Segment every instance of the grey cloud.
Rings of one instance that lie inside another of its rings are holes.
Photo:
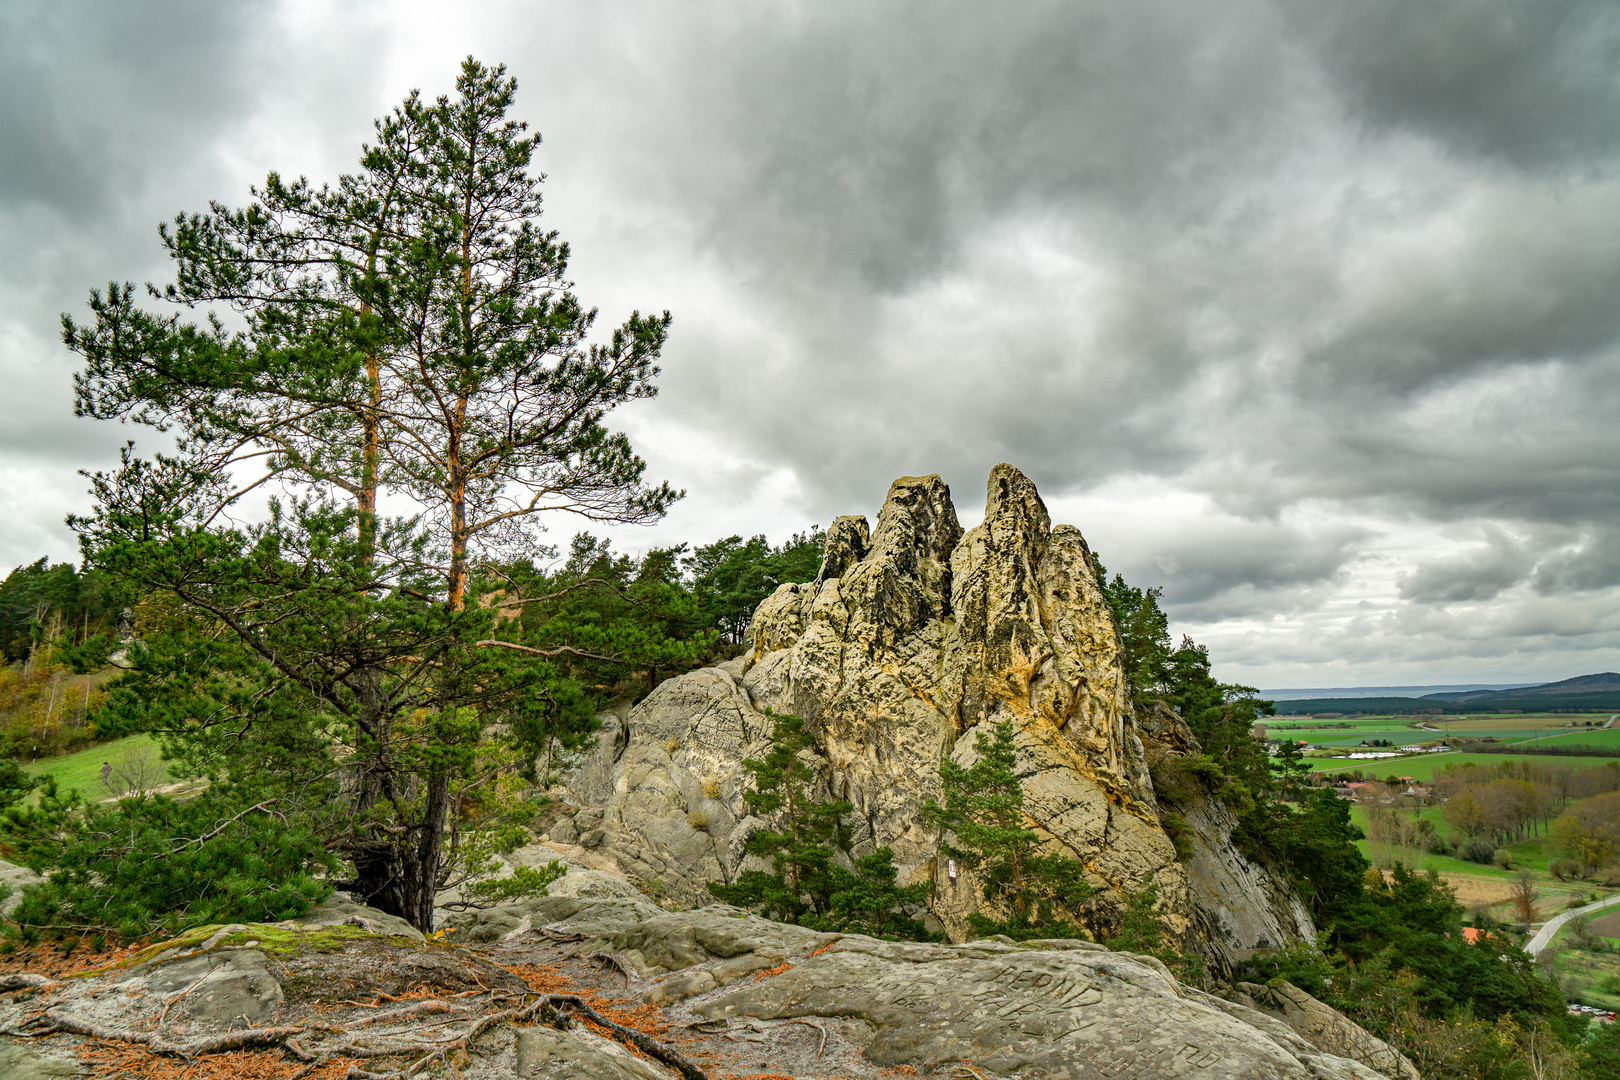
[[[1505,590],[1524,581],[1534,566],[1534,561],[1522,544],[1498,530],[1491,530],[1484,546],[1455,556],[1422,565],[1399,580],[1399,593],[1403,599],[1420,602],[1455,602],[1493,599]]]
[[[1575,592],[1580,593],[1609,589],[1620,584],[1620,528],[1610,527],[1591,530],[1577,542],[1545,558],[1535,569],[1533,584],[1538,594],[1549,596]]]
[[[1247,606],[1232,594],[1247,591],[1254,603],[1273,611],[1290,606],[1287,594],[1301,593],[1335,582],[1364,551],[1371,537],[1363,530],[1343,526],[1312,532],[1288,524],[1266,522],[1216,521],[1154,538],[1151,553],[1139,552],[1126,558],[1136,567],[1135,579],[1164,586],[1166,602],[1183,618],[1196,619],[1234,603]]]
[[[255,72],[243,53],[267,6],[258,2],[219,4],[198,0],[173,0],[135,5],[99,3],[88,0],[20,0],[0,10],[0,193],[10,207],[33,201],[70,214],[103,213],[149,178],[156,163],[193,154],[213,133],[198,121],[230,115],[247,99]]]
[[[664,191],[702,224],[700,242],[742,277],[738,298],[783,330],[792,358],[766,375],[753,357],[713,355],[712,366],[737,365],[718,393],[669,384],[665,404],[707,425],[723,424],[757,456],[798,464],[820,502],[841,501],[916,467],[971,475],[1006,457],[1073,491],[1127,470],[1174,478],[1213,462],[1231,499],[1264,514],[1309,494],[1408,502],[1444,513],[1500,512],[1516,485],[1544,489],[1542,466],[1579,440],[1560,435],[1526,454],[1455,415],[1431,425],[1409,415],[1414,400],[1524,365],[1566,365],[1552,380],[1611,382],[1620,318],[1611,300],[1620,284],[1615,189],[1598,180],[1508,182],[1358,131],[1316,63],[1326,54],[1315,30],[1296,41],[1267,4],[1219,6],[1037,5],[988,16],[981,8],[853,10],[829,4],[790,20],[767,12],[687,30],[666,61],[705,69],[653,110],[696,120],[667,127],[707,152],[671,155]],[[1077,320],[1058,299],[1063,279],[1021,281],[1022,296],[995,289],[983,239],[1045,224],[1054,249],[1087,263],[1108,282]],[[1023,316],[1021,323],[884,341],[897,310],[935,300],[932,315],[948,326],[953,284]],[[1591,398],[1553,422],[1582,428],[1599,407]],[[1225,427],[1287,445],[1227,447]],[[1604,483],[1597,477],[1557,497],[1577,505]],[[1266,353],[1299,357],[1293,365],[1256,364]],[[1525,509],[1547,500],[1526,490]],[[933,371],[916,353],[933,347]]]
[[[1620,87],[1613,70],[1620,51],[1620,10],[1606,0],[1433,0],[1417,5],[1393,0],[1349,4],[1304,2],[1285,4],[1352,102],[1371,125],[1415,129],[1468,152],[1492,156],[1535,170],[1599,158],[1620,147]]]

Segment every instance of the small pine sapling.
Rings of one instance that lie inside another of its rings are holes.
[[[742,764],[754,777],[754,789],[743,794],[751,812],[762,818],[780,817],[781,831],[761,830],[751,835],[744,848],[748,854],[772,859],[772,871],[744,870],[733,885],[710,885],[710,892],[725,902],[762,909],[769,917],[796,922],[830,912],[835,884],[833,873],[835,851],[847,851],[852,841],[844,819],[854,808],[847,802],[816,803],[810,792],[815,774],[799,755],[813,746],[801,717],[773,713],[772,745],[763,759],[748,759]]]
[[[969,916],[969,923],[979,935],[1003,934],[1020,941],[1035,938],[1084,936],[1077,924],[1057,916],[1058,907],[1071,907],[1087,899],[1093,891],[1085,879],[1083,865],[1074,858],[1043,852],[1040,834],[1027,827],[1022,788],[1017,777],[1013,724],[1007,720],[975,736],[976,762],[966,769],[948,759],[940,764],[944,806],[929,798],[922,811],[924,821],[954,834],[954,842],[941,844],[941,852],[974,873],[982,883],[984,898],[1010,912],[1006,919],[993,919],[977,911]]]

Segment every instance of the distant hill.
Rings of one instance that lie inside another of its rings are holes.
[[[1539,711],[1620,711],[1620,674],[1610,672],[1582,676],[1553,683],[1504,689],[1488,688],[1434,693],[1418,697],[1385,695],[1373,696],[1329,696],[1276,701],[1278,716],[1324,713],[1411,715],[1445,712]]]
[[[1429,713],[1438,714],[1456,709],[1446,703],[1402,696],[1398,697],[1341,697],[1280,700],[1275,702],[1277,716],[1293,716],[1323,713],[1408,715]]]
[[[1608,672],[1576,677],[1552,683],[1501,690],[1485,689],[1469,691],[1436,693],[1423,696],[1425,700],[1465,703],[1487,700],[1537,699],[1596,693],[1620,693],[1620,674]]]
[[[1401,685],[1381,686],[1262,689],[1259,694],[1262,699],[1281,701],[1304,699],[1398,698],[1418,698],[1451,692],[1494,691],[1508,690],[1533,685],[1524,683],[1496,684],[1467,683],[1459,684]]]

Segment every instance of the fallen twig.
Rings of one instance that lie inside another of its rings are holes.
[[[797,1018],[791,1022],[809,1027],[818,1032],[820,1036],[820,1041],[817,1052],[817,1059],[821,1058],[828,1038],[828,1030],[820,1024],[805,1018]]]
[[[616,1023],[604,1017],[577,995],[545,995],[541,1001],[555,1008],[561,1004],[592,1022],[607,1029],[622,1041],[626,1042],[659,1061],[675,1069],[687,1080],[707,1080],[706,1075],[677,1052],[643,1033]]]
[[[205,974],[189,986],[168,998],[155,1024],[153,1029],[161,1029],[168,1012],[173,1005],[199,986],[209,975]]]

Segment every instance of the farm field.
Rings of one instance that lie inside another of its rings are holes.
[[[1585,733],[1566,733],[1563,729],[1525,728],[1470,731],[1454,725],[1451,731],[1418,731],[1402,728],[1392,728],[1362,733],[1339,740],[1323,738],[1311,741],[1332,746],[1354,746],[1365,740],[1369,742],[1376,737],[1400,745],[1426,742],[1449,737],[1479,736],[1504,741],[1548,741],[1559,739],[1575,742],[1588,742],[1594,745],[1609,745],[1601,740],[1606,736],[1620,736],[1620,731],[1600,731],[1585,728]]]
[[[1563,745],[1582,744],[1595,746],[1620,748],[1620,729],[1606,729],[1604,730],[1589,730],[1583,733],[1562,734],[1539,741],[1545,745]]]
[[[1365,775],[1382,777],[1387,775],[1410,776],[1419,781],[1430,781],[1436,773],[1449,765],[1460,767],[1470,764],[1493,765],[1508,761],[1526,761],[1567,764],[1578,768],[1589,767],[1605,767],[1606,762],[1620,759],[1587,757],[1518,757],[1508,754],[1472,754],[1449,752],[1399,758],[1377,759],[1361,761],[1342,761],[1338,759],[1309,759],[1314,767],[1320,765],[1319,771],[1329,775],[1360,769]]]
[[[1360,739],[1373,730],[1417,731],[1408,726],[1414,723],[1430,724],[1439,731],[1432,737],[1474,733],[1502,734],[1507,732],[1530,730],[1549,735],[1595,730],[1606,724],[1613,712],[1584,714],[1523,714],[1479,715],[1455,714],[1420,716],[1399,715],[1348,716],[1340,719],[1318,719],[1298,717],[1269,718],[1265,721],[1268,732],[1298,732],[1300,737],[1310,738],[1314,734],[1330,737]]]
[[[1610,913],[1591,918],[1585,927],[1589,938],[1582,942],[1573,923],[1566,925],[1541,954],[1541,962],[1554,976],[1566,998],[1579,1003],[1620,1012],[1620,915]]]

